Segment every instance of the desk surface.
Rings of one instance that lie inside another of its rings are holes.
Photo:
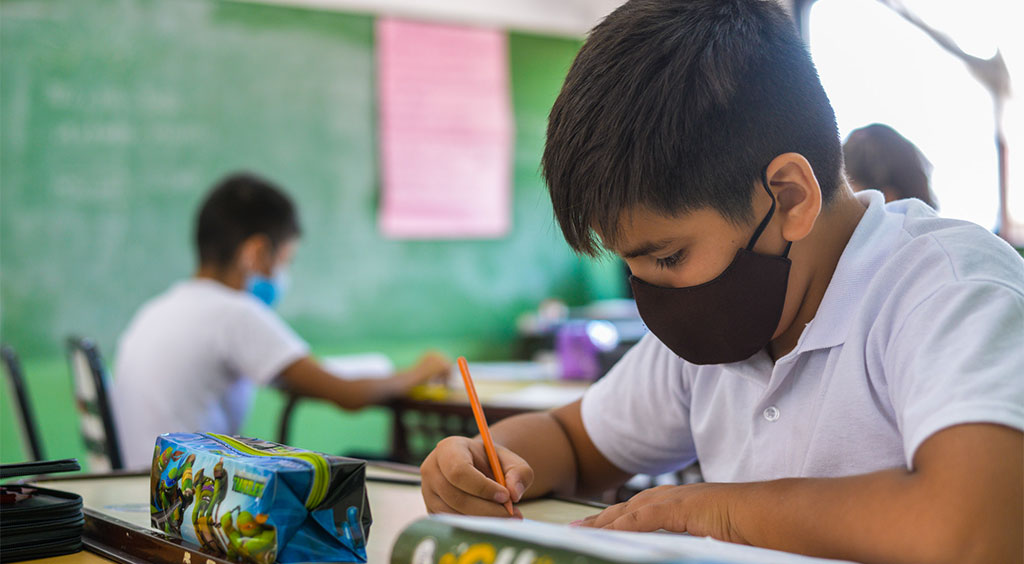
[[[521,380],[517,381],[497,380],[481,380],[474,382],[481,402],[485,406],[512,408],[527,410],[545,410],[555,408],[572,402],[580,398],[592,382],[586,381],[546,380]],[[425,404],[440,403],[469,405],[469,400],[462,382],[453,382],[450,388],[432,387],[419,387],[414,389],[407,401],[416,401]]]
[[[417,476],[386,468],[370,466],[368,470],[367,490],[374,521],[370,531],[367,552],[369,563],[388,563],[393,543],[402,530],[412,522],[427,515],[418,483],[394,483],[377,480],[409,481],[416,480]],[[92,478],[46,482],[45,487],[77,493],[83,497],[84,506],[144,528],[149,528],[149,476],[128,476],[126,477]],[[595,507],[559,500],[543,499],[531,501],[518,505],[526,518],[553,523],[568,523],[599,511]],[[91,564],[111,561],[91,553],[83,552],[74,555],[38,560],[32,562],[60,564]]]

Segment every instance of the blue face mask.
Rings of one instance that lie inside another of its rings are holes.
[[[259,274],[252,274],[247,277],[246,284],[246,290],[272,308],[286,291],[288,286],[289,281],[287,271],[283,269],[276,271],[272,278],[268,278]]]

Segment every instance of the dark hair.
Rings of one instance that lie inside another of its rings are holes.
[[[846,173],[851,180],[862,188],[888,189],[896,199],[916,198],[938,210],[937,202],[931,193],[929,178],[932,165],[915,145],[889,126],[876,123],[851,131],[843,147]]]
[[[558,222],[569,245],[578,252],[598,255],[597,229],[607,247],[615,241],[622,212],[641,205],[666,216],[711,207],[736,224],[752,221],[752,192],[765,166],[775,157],[788,151],[802,154],[812,166],[827,204],[840,183],[841,153],[835,117],[806,48],[785,11],[774,2],[762,0],[630,0],[593,29],[576,58],[550,114],[542,166]]]
[[[242,243],[251,236],[258,234],[266,235],[275,249],[289,239],[301,233],[295,206],[289,196],[271,182],[249,173],[234,173],[220,180],[207,195],[198,213],[196,224],[196,242],[200,263],[225,266],[231,263]]]

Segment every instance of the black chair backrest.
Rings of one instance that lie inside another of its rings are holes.
[[[41,439],[30,403],[25,380],[20,361],[14,349],[8,345],[1,345],[0,353],[15,401],[19,416],[22,435],[32,460],[38,461],[45,460],[41,443]]]
[[[87,448],[90,471],[95,472],[124,469],[112,407],[107,391],[108,378],[97,346],[89,339],[73,336],[67,339],[68,356],[74,387],[76,408],[79,415],[81,432]]]

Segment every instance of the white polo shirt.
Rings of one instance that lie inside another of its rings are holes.
[[[253,296],[207,279],[190,279],[179,283],[141,307],[121,337],[118,345],[112,393],[115,417],[126,467],[130,469],[149,467],[156,437],[167,432],[209,432],[237,434],[250,407],[254,386],[268,384],[288,366],[309,353],[308,345],[273,311]]]
[[[787,477],[835,477],[911,465],[914,453],[926,438],[942,429],[962,423],[986,422],[1024,429],[1024,261],[1009,245],[976,224],[941,218],[917,199],[885,204],[880,192],[866,191],[856,195],[868,207],[842,255],[814,319],[806,327],[793,350],[773,364],[765,350],[742,362],[698,367],[680,359],[650,333],[583,396],[582,419],[590,438],[608,460],[627,472],[655,474],[671,471],[698,459],[707,482],[759,481]]]

